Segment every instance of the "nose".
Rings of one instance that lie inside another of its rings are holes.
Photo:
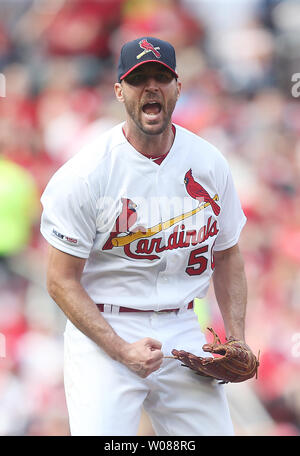
[[[145,88],[145,90],[152,91],[157,91],[158,89],[158,85],[157,81],[154,76],[149,76],[146,81]]]

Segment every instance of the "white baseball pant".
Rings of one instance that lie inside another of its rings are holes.
[[[156,435],[163,436],[205,436],[234,435],[233,427],[223,385],[215,381],[197,375],[189,369],[181,366],[179,361],[174,359],[164,359],[161,367],[146,378],[142,379],[119,362],[113,360],[100,348],[77,329],[68,321],[65,332],[65,361],[64,374],[66,398],[69,416],[71,435],[77,436],[133,436],[137,435],[143,405],[149,417]],[[206,356],[202,350],[202,346],[206,341],[193,310],[181,310],[174,312],[155,312],[103,313],[104,317],[119,335],[128,342],[134,342],[145,337],[150,337],[161,341],[164,355],[169,356],[173,348],[182,349]]]

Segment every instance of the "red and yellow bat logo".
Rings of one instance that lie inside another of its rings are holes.
[[[140,259],[155,260],[160,258],[158,254],[166,250],[170,250],[203,244],[208,238],[216,236],[219,230],[217,224],[217,220],[210,216],[204,225],[193,229],[185,229],[184,220],[189,218],[201,211],[210,206],[217,217],[220,212],[220,206],[215,202],[219,200],[218,193],[211,197],[207,191],[199,182],[195,181],[192,175],[191,169],[184,175],[184,181],[187,193],[198,202],[198,206],[193,209],[166,220],[148,228],[141,226],[134,227],[137,221],[137,206],[130,198],[122,198],[122,209],[116,220],[113,228],[107,240],[101,250],[110,250],[116,247],[123,247],[126,255],[131,258],[136,259]],[[163,236],[156,236],[161,232],[167,230],[174,226],[173,232],[169,235],[168,239],[163,240]],[[134,241],[138,241],[133,252],[130,246]]]
[[[190,217],[209,206],[212,208],[215,215],[219,215],[220,211],[220,206],[215,202],[219,199],[217,194],[212,198],[205,189],[197,182],[192,178],[192,170],[190,169],[185,175],[184,181],[186,186],[186,190],[190,196],[198,201],[198,207],[185,213],[181,214],[166,221],[158,224],[147,229],[139,226],[132,232],[130,228],[137,221],[136,207],[137,207],[135,203],[129,199],[122,198],[123,208],[121,213],[118,217],[111,233],[103,248],[105,250],[115,247],[119,247],[127,245],[139,239],[152,237],[162,231],[168,229],[174,225]]]
[[[150,52],[154,52],[152,53],[158,58],[162,57],[161,56],[161,54],[157,51],[161,48],[157,47],[155,47],[145,39],[144,39],[139,42],[139,46],[144,50],[135,58],[139,59],[144,55]]]

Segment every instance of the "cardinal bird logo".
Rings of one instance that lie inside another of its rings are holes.
[[[137,222],[137,214],[136,209],[137,205],[130,199],[126,198],[121,198],[122,204],[122,208],[121,212],[117,218],[113,228],[108,239],[101,250],[108,250],[113,248],[112,239],[116,237],[122,233],[130,234],[133,232],[129,229]],[[144,230],[144,227],[137,226],[134,231]]]
[[[199,203],[207,203],[211,206],[213,211],[216,216],[218,216],[220,212],[220,207],[204,188],[196,181],[195,180],[192,175],[192,170],[190,169],[185,175],[184,182],[186,186],[186,189],[189,195],[193,198],[199,201]]]
[[[144,39],[139,42],[139,46],[144,50],[135,58],[139,59],[144,55],[150,52],[154,52],[152,53],[158,58],[162,57],[161,56],[161,54],[157,51],[161,48],[157,47],[155,47],[145,39]]]

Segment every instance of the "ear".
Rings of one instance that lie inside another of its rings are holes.
[[[181,89],[182,85],[180,81],[177,81],[177,101],[180,95],[181,91]]]
[[[115,93],[116,97],[119,102],[124,102],[123,91],[123,89],[121,83],[115,83],[114,88]]]

